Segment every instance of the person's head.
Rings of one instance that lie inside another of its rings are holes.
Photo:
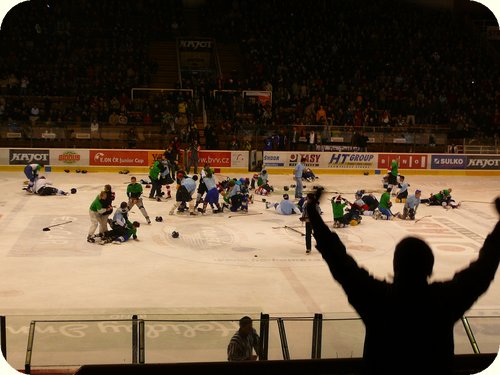
[[[400,182],[403,182],[405,179],[406,178],[402,175],[399,176]]]
[[[103,200],[107,199],[108,194],[107,193],[106,191],[101,191],[99,195],[99,199]]]
[[[426,281],[432,274],[434,262],[434,256],[432,250],[426,242],[416,237],[406,237],[399,242],[396,246],[393,259],[394,281],[408,281],[412,283],[418,283],[422,281]]]
[[[124,214],[126,214],[128,211],[128,206],[127,202],[123,201],[122,203],[121,201],[120,207],[120,211]]]
[[[289,199],[289,195],[285,193],[284,195],[283,193],[283,199],[288,200]]]
[[[239,321],[239,330],[241,334],[247,335],[251,333],[253,329],[253,323],[252,319],[248,316],[243,316]]]
[[[107,184],[104,186],[104,190],[107,191],[111,191],[112,189],[111,185]]]
[[[132,224],[134,228],[138,228],[140,227],[140,223],[138,221],[134,221]]]
[[[196,181],[198,180],[198,175],[193,175],[192,178],[195,182]]]
[[[421,190],[417,189],[416,191],[415,189],[415,196],[416,198],[420,198],[421,196]]]
[[[132,176],[131,179],[131,183],[136,183],[137,179],[136,181],[136,177]]]

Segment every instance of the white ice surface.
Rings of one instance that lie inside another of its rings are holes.
[[[79,191],[75,195],[43,197],[29,194],[22,190],[23,172],[2,172],[0,178],[3,190],[0,200],[0,236],[2,240],[0,251],[0,314],[8,317],[25,316],[58,316],[112,314],[176,314],[180,315],[227,314],[258,314],[262,312],[275,316],[313,316],[314,312],[330,316],[356,316],[341,289],[332,278],[326,265],[316,250],[306,256],[304,236],[283,226],[305,231],[297,215],[284,216],[265,208],[262,198],[274,202],[280,200],[284,186],[294,183],[290,175],[271,174],[270,181],[277,191],[268,197],[256,196],[248,214],[230,218],[230,211],[215,215],[208,209],[207,214],[194,217],[185,214],[167,215],[173,201],[158,202],[145,198],[144,204],[153,222],[150,226],[135,206],[129,219],[139,221],[138,241],[131,240],[121,245],[102,245],[87,243],[86,238],[89,225],[88,207],[105,184],[111,184],[116,192],[115,206],[127,198],[125,192],[130,176],[116,173],[45,173],[55,186],[67,191],[74,187]],[[459,209],[451,210],[421,205],[416,219],[431,215],[416,223],[409,221],[377,221],[365,216],[360,225],[337,230],[350,254],[379,278],[391,277],[393,249],[398,241],[409,234],[425,238],[434,250],[435,264],[433,279],[445,279],[475,259],[483,241],[499,219],[491,202],[500,192],[500,177],[408,176],[411,191],[420,188],[424,197],[443,188],[453,187],[453,198],[463,203]],[[352,201],[355,190],[374,191],[378,198],[383,190],[380,175],[322,175],[313,183],[305,183],[307,188],[321,184],[328,192],[321,204],[324,220],[332,224],[332,211],[328,199],[337,191],[346,192],[344,196]],[[500,315],[500,284],[497,278],[486,293],[477,301],[470,313],[474,315]],[[69,220],[73,222],[43,232],[42,228]],[[402,204],[394,203],[393,212],[402,210]],[[175,229],[181,236],[175,240],[170,235]],[[155,216],[162,216],[163,222],[154,222]],[[231,177],[251,177],[251,173]],[[138,174],[138,180],[147,176]]]

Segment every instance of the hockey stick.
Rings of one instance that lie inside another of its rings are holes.
[[[49,226],[42,229],[44,231],[50,231],[50,228],[66,224],[73,222],[71,221],[67,221],[65,222]]]
[[[496,202],[487,202],[483,201],[467,200],[463,200],[460,202],[465,202],[480,203],[489,204],[493,204]]]
[[[298,230],[292,227],[288,226],[285,225],[284,227],[285,229],[289,229],[300,234],[302,235],[300,236],[305,236],[305,234]]]
[[[249,213],[241,214],[229,215],[228,218],[238,217],[242,217],[254,215],[260,215],[263,213],[259,212],[261,213]]]
[[[428,215],[424,216],[416,220],[415,219],[415,223],[416,223],[420,221],[425,218],[432,217],[432,215]]]
[[[275,229],[289,229],[302,235],[303,236],[305,236],[305,234],[298,230],[292,227],[288,226],[284,225],[286,226],[274,227],[271,228]]]

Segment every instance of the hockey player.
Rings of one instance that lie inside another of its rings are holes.
[[[269,184],[269,180],[267,170],[263,169],[257,181],[257,186],[258,186],[255,190],[255,194],[263,195],[265,196],[269,194],[270,192],[274,191],[274,188]]]
[[[355,194],[355,200],[353,203],[346,201],[350,206],[344,211],[346,211],[343,218],[343,221],[346,225],[349,224],[353,226],[357,225],[361,222],[363,214],[368,207],[362,199],[362,192],[358,190]]]
[[[142,194],[143,192],[143,188],[141,184],[137,182],[136,177],[131,176],[131,183],[127,185],[128,206],[129,212],[135,204],[145,218],[147,222],[147,224],[151,224],[151,221],[147,212],[143,204]]]
[[[344,210],[348,203],[347,200],[340,195],[337,196],[332,198],[331,201],[334,221],[333,226],[335,228],[345,227],[346,226],[346,222],[344,220]]]
[[[364,215],[366,210],[367,211],[368,211],[370,207],[369,206],[363,199],[364,190],[358,190],[355,194],[355,202],[350,205],[355,207],[359,212],[360,214]]]
[[[388,188],[391,188],[391,191],[397,184],[398,168],[398,164],[397,160],[393,159],[391,163],[391,166],[388,171]]]
[[[205,163],[205,164],[200,174],[200,179],[197,190],[197,196],[196,198],[195,209],[198,209],[198,205],[205,202],[204,201],[203,197],[207,192],[207,188],[204,182],[204,178],[206,177],[209,172],[212,178],[213,177],[215,182],[215,180],[214,171],[211,169],[209,163]],[[214,207],[211,204],[212,208]]]
[[[149,196],[150,199],[156,199],[157,201],[161,201],[161,172],[163,171],[164,167],[160,160],[155,160],[149,170],[149,176],[152,185]]]
[[[375,211],[373,216],[376,220],[381,219],[391,220],[394,216],[391,211],[392,203],[390,200],[391,196],[390,195],[392,188],[387,188],[386,192],[385,192],[381,195],[380,202],[378,207],[378,211]]]
[[[266,209],[269,209],[270,207],[274,207],[276,212],[279,214],[286,215],[297,214],[301,214],[301,210],[299,208],[296,204],[289,200],[289,195],[285,193],[284,195],[283,193],[283,198],[280,203],[276,203],[266,202]]]
[[[113,202],[115,199],[115,192],[113,192],[111,185],[107,184],[104,187],[104,191],[107,193],[105,198],[103,202],[103,207],[107,207],[106,211],[99,216],[98,218],[100,227],[104,228],[104,230],[108,230],[108,220],[109,216],[113,213]],[[102,230],[99,231],[102,232]]]
[[[257,187],[259,187],[263,185],[268,183],[269,176],[267,171],[266,169],[262,169],[260,173],[258,175],[254,173],[251,183],[250,191],[251,190],[256,188],[255,185],[257,182]]]
[[[425,203],[431,206],[436,205],[440,205],[446,209],[453,208],[458,208],[461,204],[456,202],[451,196],[452,188],[447,189],[442,189],[439,193],[435,194],[431,194],[428,199],[421,199],[421,203]]]
[[[248,209],[248,205],[249,203],[253,203],[253,197],[254,196],[250,195],[250,191],[249,188],[250,182],[248,178],[243,178],[243,177],[236,181],[236,182],[240,187],[240,192],[242,196],[242,209],[245,211],[249,210]]]
[[[35,194],[42,196],[55,195],[68,195],[68,193],[63,191],[63,190],[56,188],[52,186],[52,182],[46,179],[45,176],[40,176],[39,178],[35,180],[32,190]]]
[[[140,222],[134,221],[131,225],[127,224],[126,233],[122,235],[117,237],[113,240],[113,244],[122,244],[122,243],[127,241],[131,238],[137,239],[137,230],[140,226]]]
[[[99,233],[104,233],[107,229],[107,222],[105,226],[104,226],[101,219],[103,213],[105,213],[110,207],[103,206],[106,202],[107,196],[107,191],[101,191],[91,204],[89,208],[89,213],[91,224],[88,231],[87,242],[95,243],[94,234],[99,225]]]
[[[32,163],[34,164],[28,164],[24,169],[24,173],[26,177],[29,181],[26,190],[31,192],[34,184],[38,177],[40,170],[45,166],[42,164]]]
[[[299,200],[302,196],[303,191],[302,176],[304,168],[304,167],[303,163],[306,161],[305,157],[301,157],[296,164],[294,168],[294,173],[293,178],[295,181],[295,198]]]
[[[111,229],[93,236],[96,238],[100,238],[99,244],[103,245],[104,244],[112,242],[118,237],[127,234],[127,225],[131,226],[132,224],[128,218],[128,214],[129,210],[128,207],[128,203],[124,201],[120,205],[120,206],[115,212],[112,219],[108,219],[108,222],[111,228]]]
[[[228,192],[226,195],[230,204],[229,208],[232,212],[236,212],[238,209],[242,209],[244,211],[248,211],[248,207],[243,205],[243,197],[241,193],[241,184],[235,182],[237,181],[233,179],[228,182]]]
[[[414,220],[416,215],[417,209],[420,203],[421,192],[422,191],[417,189],[416,191],[415,189],[415,194],[408,196],[405,202],[402,215],[398,216],[404,220],[408,219],[410,220]]]
[[[397,160],[393,159],[391,163],[391,166],[388,168],[387,173],[383,178],[383,185],[384,189],[391,188],[391,190],[397,185],[398,169],[398,164]]]
[[[170,162],[168,160],[165,155],[163,155],[161,161],[160,183],[160,186],[166,185],[167,194],[166,199],[172,198],[171,197],[171,190],[170,185],[174,183],[174,181],[171,176],[170,166]],[[164,194],[165,193],[161,192],[161,187],[160,188],[160,196],[163,196]]]
[[[169,215],[173,215],[175,210],[182,204],[188,203],[190,215],[194,216],[198,214],[194,210],[194,204],[192,196],[196,189],[196,183],[198,176],[189,177],[182,171],[177,172],[177,180],[181,183],[177,185],[176,200],[173,205],[170,211],[169,210]]]
[[[370,193],[371,194],[366,194],[362,196],[362,201],[366,204],[367,208],[363,213],[365,215],[372,216],[375,211],[378,207],[379,206],[379,202],[377,198],[372,194]],[[360,191],[362,195],[365,192],[361,191]]]
[[[312,182],[317,178],[311,169],[312,168],[306,167],[302,173],[302,180],[309,181],[307,182]]]
[[[209,204],[213,207],[214,205],[218,208],[213,210],[213,213],[219,213],[223,212],[223,208],[219,203],[219,191],[216,184],[215,177],[210,169],[205,170],[205,175],[203,178],[203,183],[207,191],[206,195],[204,199],[203,204],[202,213],[205,213],[207,205]]]
[[[405,177],[401,175],[399,177],[399,181],[398,185],[397,185],[399,189],[394,195],[396,195],[396,200],[395,198],[396,203],[404,203],[405,201],[408,196],[408,188],[410,185],[406,182],[405,181]]]

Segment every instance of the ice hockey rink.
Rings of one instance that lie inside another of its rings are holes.
[[[0,235],[2,239],[0,254],[0,314],[7,317],[8,362],[17,370],[24,367],[29,326],[32,320],[49,321],[38,325],[36,340],[46,334],[46,341],[35,341],[32,365],[71,364],[65,351],[85,352],[85,360],[91,363],[128,362],[128,334],[104,340],[82,338],[87,330],[107,330],[99,323],[83,321],[95,319],[128,319],[133,313],[143,317],[166,319],[236,319],[247,314],[258,320],[261,312],[274,317],[295,317],[311,319],[316,312],[331,318],[353,318],[357,317],[317,250],[308,256],[305,251],[304,228],[297,215],[283,216],[266,207],[262,201],[279,202],[285,185],[293,184],[292,176],[270,172],[270,182],[276,191],[268,197],[255,196],[247,214],[229,212],[191,216],[184,214],[168,215],[173,199],[158,202],[147,198],[149,190],[145,187],[144,204],[152,220],[149,226],[136,206],[130,212],[129,219],[139,221],[138,239],[120,245],[87,243],[86,238],[90,222],[88,212],[90,204],[105,184],[111,184],[116,193],[115,206],[126,200],[126,188],[131,176],[146,180],[146,174],[51,172],[42,173],[57,187],[67,191],[76,187],[77,194],[65,196],[37,196],[22,191],[25,175],[20,171],[0,173],[3,193],[0,199]],[[364,217],[360,225],[337,230],[352,256],[379,278],[391,278],[393,249],[400,239],[411,234],[426,239],[435,252],[434,280],[447,279],[475,258],[485,238],[498,220],[492,201],[500,192],[500,177],[432,176],[406,175],[411,194],[416,188],[423,190],[422,197],[452,186],[454,200],[462,202],[460,208],[452,210],[421,205],[417,213],[418,222],[397,220],[385,221]],[[210,360],[225,360],[226,344],[236,327],[235,323],[207,348],[190,343],[196,333],[178,332],[174,346],[167,350],[152,340],[162,334],[150,327],[148,334],[149,362],[209,360],[203,356],[191,357],[185,352],[203,351]],[[497,352],[500,341],[500,277],[493,284],[468,313],[475,328],[476,339],[483,352]],[[332,225],[331,197],[342,191],[351,202],[357,189],[373,192],[379,198],[383,190],[380,175],[322,175],[313,183],[305,183],[307,191],[315,185],[323,186],[326,192],[322,201],[323,219]],[[359,321],[343,324],[342,334],[351,353],[339,353],[339,349],[328,350],[328,337],[324,337],[325,356],[361,356],[364,330]],[[292,358],[307,358],[310,339],[306,335],[303,353],[294,347],[299,341],[292,321],[287,328]],[[460,322],[456,328],[456,353],[473,353]],[[276,340],[272,345],[270,359],[280,359],[281,351]],[[123,352],[114,357],[106,351],[113,345]],[[402,203],[394,203],[393,212],[402,211]],[[309,330],[311,321],[296,331]],[[198,336],[203,342],[203,328],[198,327]],[[253,172],[229,177],[251,177]],[[47,231],[42,228],[68,222]],[[174,230],[180,233],[179,238],[171,238]],[[154,221],[157,216],[163,217],[162,223]]]

